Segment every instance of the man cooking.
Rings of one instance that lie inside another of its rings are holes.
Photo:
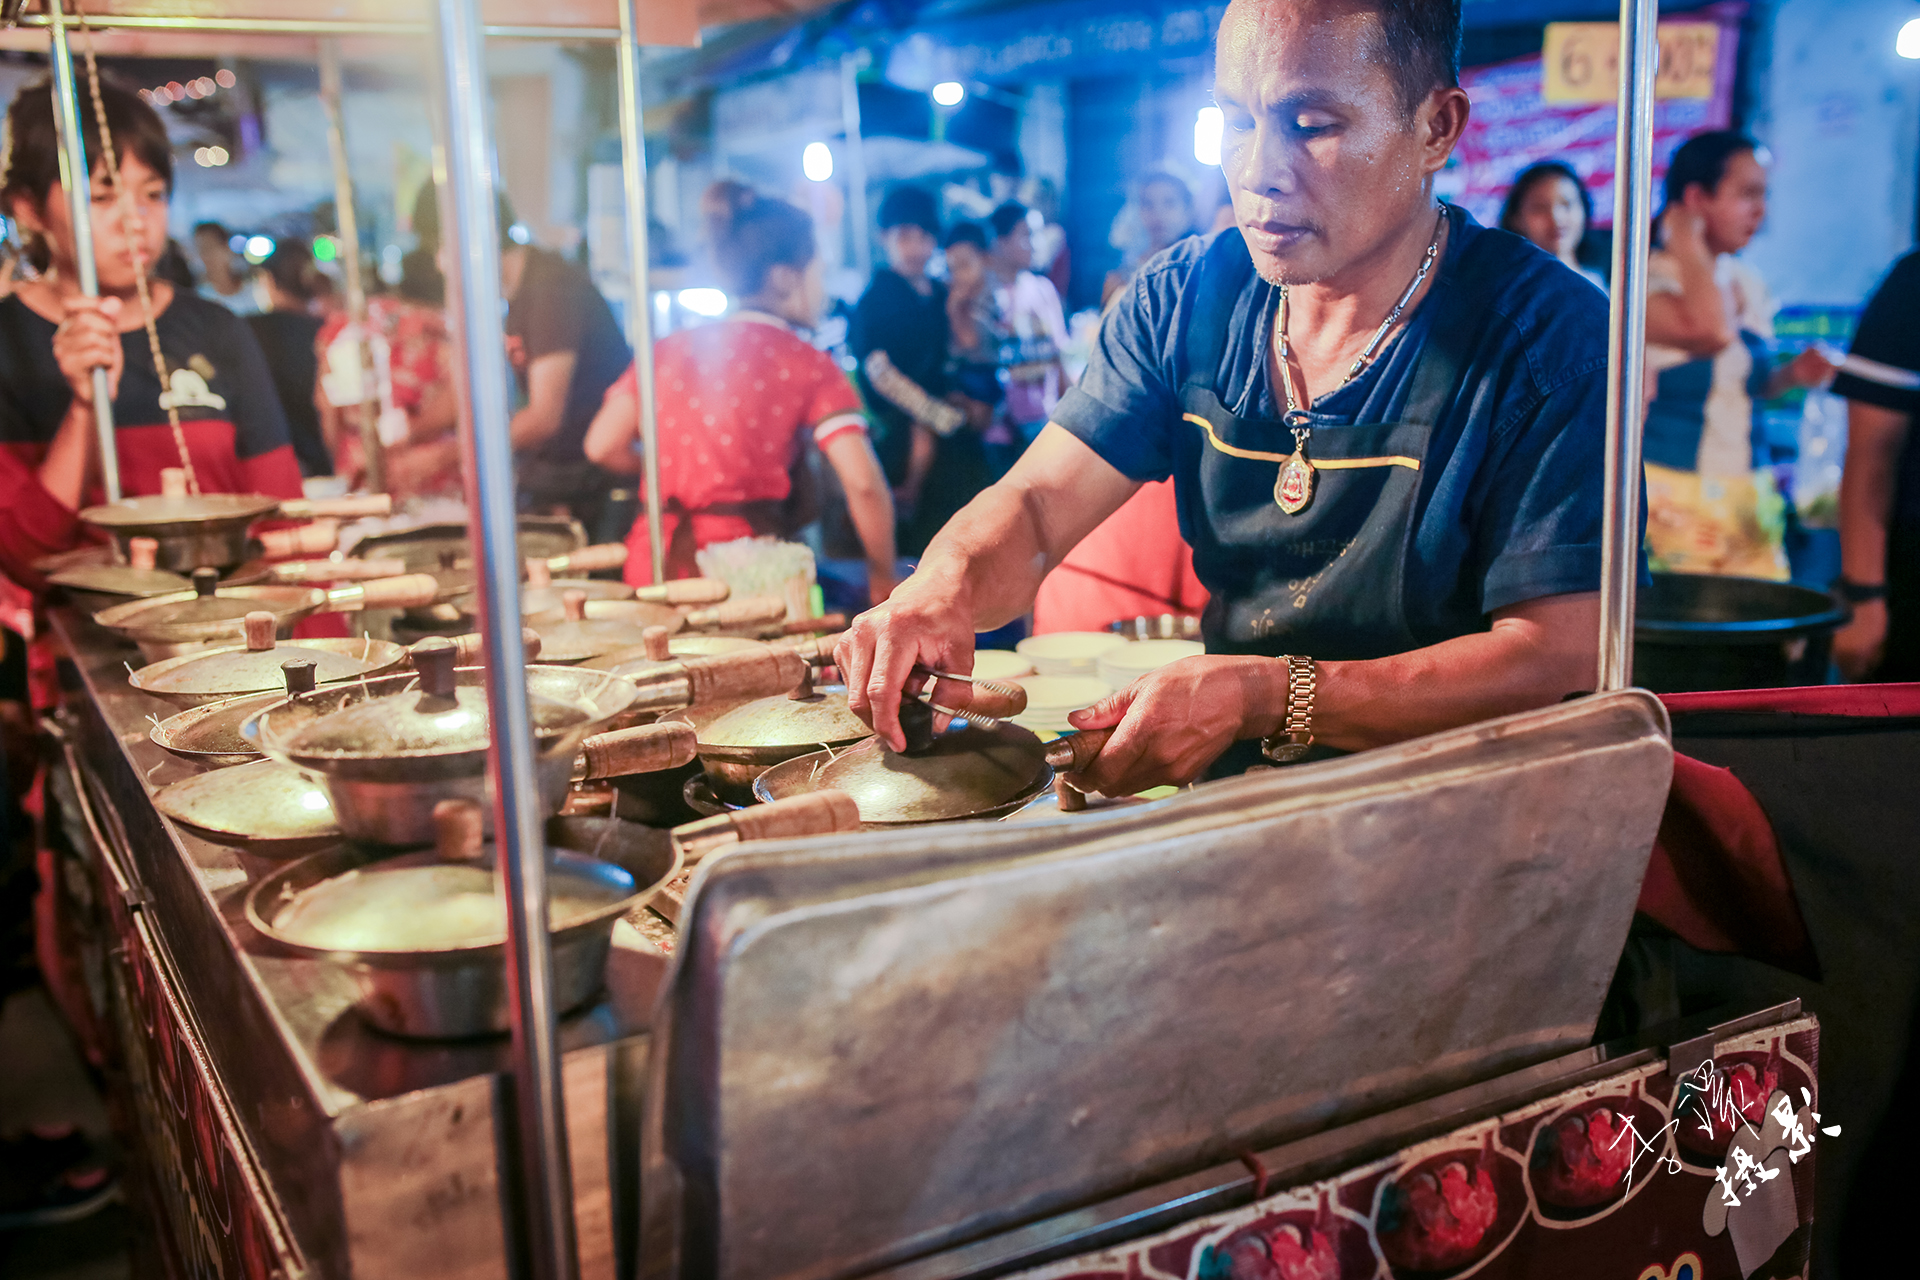
[[[1462,134],[1470,104],[1457,83],[1460,0],[1233,0],[1218,32],[1215,96],[1226,117],[1223,163],[1238,226],[1178,245],[1147,263],[1106,320],[1087,372],[1010,474],[953,518],[888,603],[861,616],[837,648],[855,706],[895,748],[904,746],[896,709],[916,667],[969,671],[974,634],[1022,615],[1047,571],[1144,482],[1172,476],[1198,575],[1213,596],[1204,621],[1209,654],[1166,667],[1075,716],[1076,727],[1113,733],[1079,785],[1113,795],[1324,748],[1355,751],[1545,704],[1596,683],[1607,324],[1605,298],[1553,257],[1434,199],[1433,180]]]

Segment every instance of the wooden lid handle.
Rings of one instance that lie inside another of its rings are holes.
[[[830,789],[721,814],[673,829],[673,840],[680,846],[686,864],[692,864],[717,851],[742,842],[837,833],[860,829],[861,818],[855,800],[844,791]]]
[[[724,701],[739,701],[785,693],[798,685],[808,666],[797,654],[765,648],[684,659],[679,665],[685,671],[688,683],[688,706],[694,706]]]
[[[587,595],[585,590],[578,588],[569,588],[562,593],[562,602],[564,615],[567,621],[574,622],[584,621],[586,615]]]
[[[1077,732],[1060,738],[1047,745],[1046,760],[1052,768],[1068,772],[1081,772],[1090,767],[1115,730],[1109,729],[1094,729]]]
[[[644,601],[674,605],[702,605],[715,604],[728,600],[730,593],[729,585],[721,580],[706,578],[690,578],[670,581],[666,583],[641,587],[636,590],[636,598]]]
[[[388,578],[404,574],[408,570],[405,561],[397,558],[375,559],[312,559],[282,561],[271,566],[275,580],[292,583],[346,582]]]
[[[585,761],[584,779],[594,779],[655,772],[684,765],[694,760],[696,736],[693,727],[684,721],[670,720],[590,736],[582,744],[581,753]]]
[[[456,665],[461,666],[483,665],[485,661],[484,638],[478,631],[448,638],[456,653]],[[526,660],[531,662],[537,659],[542,643],[539,635],[530,628],[523,628],[521,633]]]
[[[133,537],[128,543],[130,564],[135,569],[149,571],[155,568],[157,559],[158,541],[151,537]]]
[[[256,610],[246,614],[243,619],[243,627],[247,649],[251,651],[263,651],[274,649],[277,620],[274,614],[268,611]]]
[[[628,548],[622,543],[608,543],[589,546],[548,558],[544,563],[550,574],[561,576],[578,576],[597,571],[624,568],[628,558]]]
[[[332,498],[308,499],[295,499],[282,502],[279,514],[288,519],[314,519],[325,517],[348,519],[386,516],[392,513],[392,498],[390,494],[374,494]]]
[[[339,536],[339,521],[324,518],[307,525],[261,531],[256,535],[266,557],[276,559],[291,557],[324,555],[336,549]]]
[[[341,597],[336,601],[329,599],[332,607],[349,610],[359,609],[410,608],[432,603],[439,590],[439,584],[432,574],[408,574],[366,582],[356,586],[336,589],[334,596]]]
[[[434,849],[443,862],[467,862],[477,860],[482,853],[484,838],[484,811],[479,803],[470,799],[444,799],[435,804],[432,815],[436,839]]]
[[[1026,690],[1021,686],[989,679],[977,679],[966,681],[940,677],[936,672],[931,691],[931,701],[936,705],[963,712],[971,711],[983,716],[1000,719],[1019,715],[1026,710],[1028,701]]]
[[[658,661],[665,661],[671,658],[670,644],[671,633],[668,627],[658,625],[651,625],[642,630],[642,641],[647,659]]]
[[[689,630],[743,628],[778,622],[786,617],[785,602],[775,597],[749,597],[686,613],[685,625]]]
[[[186,496],[188,492],[186,473],[185,468],[163,468],[160,473],[161,495],[169,497],[177,497]]]
[[[527,565],[526,583],[530,586],[536,588],[543,588],[549,586],[552,580],[552,572],[545,561],[539,560],[528,560]]]

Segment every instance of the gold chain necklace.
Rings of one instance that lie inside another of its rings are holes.
[[[1286,406],[1282,421],[1290,429],[1297,448],[1282,466],[1274,487],[1274,501],[1286,513],[1293,516],[1306,508],[1312,500],[1317,472],[1305,452],[1312,433],[1308,415],[1295,397],[1288,339],[1289,298],[1287,285],[1280,284],[1276,331],[1281,379]],[[1446,215],[1443,205],[1437,216],[1433,237],[1410,284],[1347,372],[1340,386],[1350,383],[1368,366],[1435,264]]]

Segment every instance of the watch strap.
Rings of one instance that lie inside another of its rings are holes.
[[[1317,669],[1314,660],[1309,657],[1289,655],[1283,658],[1288,674],[1286,705],[1280,725],[1261,742],[1261,750],[1266,759],[1277,764],[1293,763],[1303,758],[1313,743],[1312,721],[1317,684]]]
[[[1886,599],[1888,592],[1885,582],[1877,584],[1860,584],[1841,576],[1835,584],[1835,589],[1842,599],[1851,604],[1863,604]]]

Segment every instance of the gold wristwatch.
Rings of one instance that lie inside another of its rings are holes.
[[[1262,755],[1273,764],[1295,763],[1306,754],[1313,742],[1311,724],[1317,680],[1315,661],[1309,657],[1284,656],[1288,672],[1286,707],[1282,722],[1261,744]]]

